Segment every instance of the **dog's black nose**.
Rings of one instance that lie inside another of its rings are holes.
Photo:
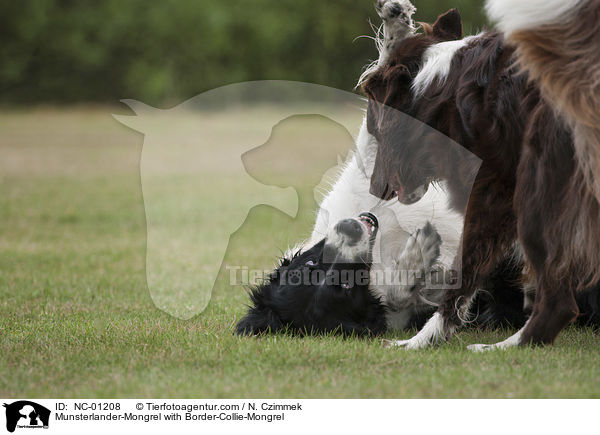
[[[363,233],[364,228],[357,220],[353,219],[347,219],[339,221],[335,228],[338,233],[342,234],[348,237],[355,242],[359,240]]]

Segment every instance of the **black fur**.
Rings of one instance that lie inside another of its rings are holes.
[[[368,288],[368,279],[365,285],[358,284],[349,289],[342,287],[343,282],[333,283],[324,282],[320,285],[300,279],[298,283],[293,279],[288,279],[291,272],[301,277],[314,271],[320,271],[331,275],[340,270],[352,271],[355,276],[368,276],[371,264],[324,263],[325,239],[307,251],[284,260],[265,283],[251,290],[252,305],[247,314],[237,325],[237,334],[253,334],[284,331],[301,334],[340,333],[344,335],[355,335],[359,336],[380,334],[386,330],[385,308],[377,298],[372,295]]]
[[[345,289],[338,285],[325,283],[301,282],[286,279],[294,273],[301,277],[306,274],[317,270],[323,273],[329,273],[341,270],[350,270],[356,275],[368,276],[371,265],[367,263],[351,264],[342,262],[338,264],[324,262],[325,239],[310,250],[284,259],[265,283],[251,290],[251,305],[246,315],[237,325],[236,332],[241,335],[286,332],[302,335],[311,334],[334,333],[359,336],[377,335],[386,331],[386,306],[370,293],[367,281],[350,289]],[[486,290],[477,296],[473,310],[477,314],[472,325],[485,326],[505,326],[520,327],[526,321],[523,309],[523,297],[519,283],[521,267],[507,260],[501,264],[490,278]],[[433,309],[418,311],[407,326],[419,329],[433,313]]]

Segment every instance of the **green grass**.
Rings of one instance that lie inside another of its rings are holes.
[[[142,137],[114,122],[105,110],[0,113],[0,290],[0,397],[302,397],[306,398],[453,397],[461,398],[600,397],[599,336],[588,329],[565,330],[554,347],[471,354],[464,349],[468,343],[498,341],[511,331],[463,331],[448,344],[432,350],[413,352],[384,349],[380,340],[342,339],[338,337],[293,338],[289,337],[240,338],[231,334],[234,323],[243,314],[247,296],[242,288],[228,285],[228,272],[223,268],[206,311],[186,321],[171,317],[154,307],[146,285],[145,270],[146,229],[138,166]],[[232,237],[225,264],[246,264],[251,267],[270,268],[279,249],[308,235],[310,220],[293,221],[278,211],[263,206],[253,209],[246,224]],[[214,225],[226,224],[227,216],[222,214]],[[389,337],[407,337],[410,334],[388,334]]]

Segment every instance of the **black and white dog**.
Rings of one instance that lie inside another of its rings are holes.
[[[312,247],[283,260],[267,282],[252,291],[251,297],[254,305],[246,316],[238,325],[238,333],[258,333],[266,331],[276,332],[283,329],[301,333],[316,333],[337,332],[356,335],[379,334],[388,328],[386,317],[388,306],[384,304],[372,285],[372,258],[375,239],[379,226],[376,216],[366,212],[358,217],[341,220],[329,232],[326,237]],[[397,260],[409,264],[423,276],[429,271],[438,258],[441,238],[429,222],[425,227],[411,235],[403,252]],[[412,285],[419,284],[413,280]]]
[[[311,333],[336,331],[360,335],[381,333],[388,328],[400,329],[420,325],[431,314],[441,297],[440,292],[425,285],[451,268],[459,244],[462,227],[462,217],[448,207],[444,188],[432,189],[416,204],[404,205],[396,201],[383,201],[370,194],[370,178],[378,145],[373,136],[368,133],[365,119],[356,139],[355,150],[344,166],[329,192],[322,201],[310,239],[287,253],[266,282],[251,291],[252,305],[247,315],[238,323],[237,332],[250,334],[287,329],[297,332]]]

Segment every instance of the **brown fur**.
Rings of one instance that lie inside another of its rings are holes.
[[[563,186],[556,186],[558,199],[545,197],[540,201],[556,201],[551,208],[554,219],[546,220],[542,234],[545,247],[543,254],[534,250],[527,253],[531,260],[539,263],[535,268],[540,276],[532,319],[524,332],[523,342],[539,341],[538,337],[545,337],[548,343],[576,313],[575,291],[598,280],[600,276],[600,211],[598,201],[600,197],[600,35],[597,30],[600,19],[600,0],[582,1],[578,10],[559,23],[516,32],[510,36],[510,42],[514,43],[519,64],[540,88],[546,104],[533,116],[527,136],[534,147],[545,147],[546,143],[535,143],[536,132],[547,128],[540,120],[540,111],[555,109],[569,125],[573,136],[575,167]],[[532,184],[542,176],[546,181],[555,177],[553,169],[561,163],[545,166],[538,165],[535,177],[529,177]],[[517,192],[516,203],[541,194],[539,187],[526,186]],[[520,230],[526,237],[535,233],[529,226],[539,225],[534,222],[527,222],[527,205],[521,212],[525,217],[519,221]],[[531,173],[531,161],[538,157],[527,151],[520,166],[522,171]],[[562,166],[574,165],[563,161]],[[559,156],[560,150],[556,149],[555,156]]]
[[[600,34],[597,29],[600,22],[600,0],[584,1],[579,10],[562,22],[513,33],[510,37],[510,41],[515,44],[520,65],[540,87],[545,98],[556,107],[563,117],[571,123],[574,132],[576,155],[585,179],[596,199],[600,199],[600,178],[594,174],[600,174],[600,105]]]
[[[522,343],[551,343],[561,329],[578,315],[574,291],[600,279],[600,207],[579,164],[590,146],[599,149],[598,142],[589,143],[589,125],[584,135],[579,124],[574,127],[559,116],[545,86],[543,99],[538,88],[516,65],[514,47],[507,45],[501,34],[487,33],[457,52],[452,62],[451,71],[444,83],[433,83],[418,100],[413,99],[410,86],[419,69],[423,53],[432,43],[459,38],[455,13],[433,25],[432,31],[406,39],[380,68],[365,83],[363,88],[369,97],[368,129],[380,141],[370,190],[378,196],[388,199],[397,191],[412,188],[433,179],[446,179],[454,207],[461,211],[467,200],[462,246],[462,283],[460,288],[447,291],[439,309],[449,330],[461,323],[461,315],[477,288],[517,238],[520,242],[536,276],[537,292],[531,320],[523,336]],[[440,144],[429,144],[387,107],[394,108],[423,122],[445,134],[479,157],[483,161],[469,197],[467,178],[460,160]],[[593,100],[569,96],[559,105],[577,113],[584,108],[585,120],[591,116],[587,110],[594,105]],[[527,61],[520,47],[521,64]],[[588,140],[587,145],[581,145],[582,135]]]

